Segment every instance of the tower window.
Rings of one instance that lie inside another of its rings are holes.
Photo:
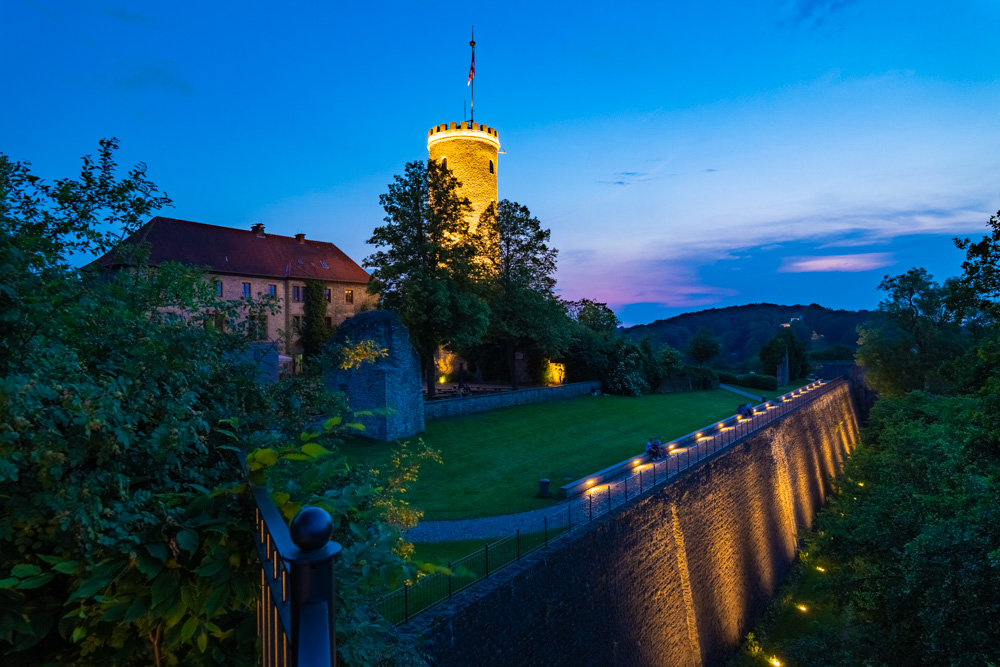
[[[494,164],[493,160],[489,160],[489,173],[494,175],[495,171]]]
[[[443,157],[442,160],[442,165],[444,169],[447,169],[447,157]]]

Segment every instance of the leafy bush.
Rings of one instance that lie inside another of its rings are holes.
[[[316,406],[335,409],[339,401],[303,379],[266,388],[257,382],[245,324],[269,304],[249,299],[217,301],[204,275],[180,266],[143,267],[143,248],[131,247],[115,257],[132,268],[119,271],[76,271],[66,261],[70,252],[102,253],[133,231],[151,210],[168,204],[139,166],[120,182],[115,178],[114,141],[105,141],[98,161],[85,158],[80,181],[63,180],[49,186],[0,153],[0,271],[4,277],[0,308],[0,618],[0,652],[4,665],[54,664],[161,665],[253,664],[255,630],[252,615],[260,569],[251,543],[252,517],[246,479],[235,461],[234,445],[247,446],[254,480],[273,483],[287,517],[306,501],[329,509],[344,549],[338,564],[338,649],[349,664],[372,664],[384,654],[385,636],[361,603],[386,578],[414,575],[394,551],[400,547],[398,528],[415,518],[395,497],[412,477],[416,454],[403,450],[386,473],[349,468],[335,455],[335,435],[297,437],[303,421]],[[217,315],[227,319],[224,329],[209,326]]]
[[[772,391],[777,391],[777,379],[774,375],[756,374],[747,374],[738,376],[736,383],[737,385],[746,387]]]
[[[736,374],[724,371],[716,371],[720,382],[728,384],[739,384],[739,378]]]
[[[715,371],[709,368],[702,367],[686,366],[684,370],[684,375],[690,379],[692,384],[692,389],[704,390],[711,389],[718,380],[718,376]]]

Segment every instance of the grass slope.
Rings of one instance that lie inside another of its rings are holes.
[[[651,436],[661,436],[665,441],[688,433],[733,414],[742,397],[721,390],[626,398],[615,396],[586,397],[508,408],[474,415],[428,422],[423,439],[442,454],[443,465],[426,464],[411,489],[410,504],[424,512],[427,520],[475,518],[532,510],[554,504],[554,498],[537,498],[538,479],[549,478],[553,489],[643,451],[644,442]],[[388,460],[393,444],[356,440],[345,443],[342,449],[347,456],[379,465]]]

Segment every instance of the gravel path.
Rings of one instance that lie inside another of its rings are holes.
[[[433,542],[507,537],[519,530],[525,532],[541,530],[544,518],[549,517],[549,527],[565,527],[571,516],[574,525],[588,516],[592,501],[586,493],[574,498],[560,501],[547,507],[520,513],[475,519],[443,521],[423,521],[407,533],[406,538],[415,542]],[[633,494],[638,490],[639,474],[630,470],[616,477],[601,483],[600,488],[618,483],[628,478]],[[616,487],[614,501],[616,505],[623,500],[624,491]],[[653,485],[648,470],[642,487],[647,490]],[[602,504],[600,509],[603,514],[603,501],[599,500]],[[599,494],[596,498],[608,496]],[[599,515],[596,508],[593,515]],[[641,455],[644,461],[647,456]]]
[[[753,394],[726,384],[719,384],[720,388],[758,401],[762,401],[762,396],[760,395]]]

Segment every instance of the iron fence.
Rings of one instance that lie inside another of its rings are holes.
[[[636,457],[624,478],[594,486],[527,528],[487,544],[481,549],[448,564],[447,571],[422,575],[376,600],[375,605],[382,616],[393,624],[405,623],[417,615],[457,594],[538,549],[547,548],[550,543],[583,524],[610,512],[738,443],[750,435],[846,382],[842,377],[826,383],[818,382],[757,406],[750,417],[736,417],[721,421],[701,431],[699,435],[686,437],[666,444],[668,451],[665,459],[652,461],[644,453]]]
[[[329,541],[333,528],[332,519],[326,511],[315,507],[304,508],[295,518],[289,529],[266,489],[250,486],[255,508],[255,546],[261,565],[260,594],[257,603],[256,619],[259,642],[259,664],[265,667],[336,667],[335,620],[336,616],[335,595],[334,560],[341,548],[339,543]]]

